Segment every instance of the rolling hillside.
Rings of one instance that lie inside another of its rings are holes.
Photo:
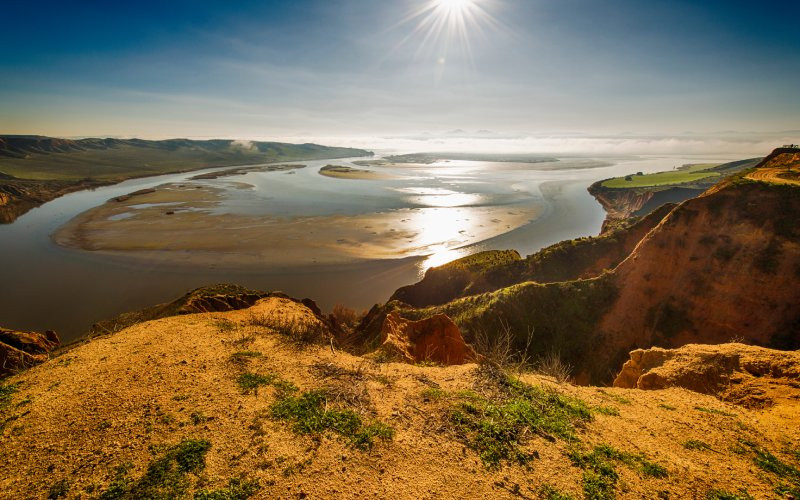
[[[174,139],[158,141],[135,139],[64,139],[36,136],[0,136],[0,223],[9,223],[32,208],[70,192],[120,182],[126,179],[224,166],[234,166],[275,162],[371,156],[371,152],[358,149],[331,147],[312,144],[293,144],[251,141]]]

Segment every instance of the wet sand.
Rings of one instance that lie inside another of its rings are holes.
[[[319,169],[319,174],[327,177],[347,179],[370,180],[383,180],[396,179],[399,177],[389,174],[370,170],[356,169],[346,166],[332,165],[328,165]]]
[[[55,232],[52,239],[61,246],[110,254],[195,264],[238,265],[265,263],[275,266],[292,266],[314,264],[339,264],[378,259],[392,259],[435,254],[483,241],[527,224],[541,213],[540,204],[456,207],[429,207],[396,209],[357,215],[337,215],[298,217],[283,217],[215,212],[224,195],[224,190],[205,185],[171,183],[159,186],[153,191],[118,201],[111,200],[76,217]]]

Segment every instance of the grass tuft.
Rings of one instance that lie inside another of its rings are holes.
[[[201,412],[192,412],[190,416],[191,421],[194,425],[198,425],[206,422],[210,419]]]
[[[187,439],[169,448],[160,456],[150,463],[144,475],[136,481],[132,481],[126,476],[130,467],[124,466],[118,468],[116,478],[100,496],[101,500],[109,500],[125,498],[177,498],[185,496],[189,488],[189,481],[186,474],[201,472],[205,467],[205,456],[212,444],[206,440],[199,440]]]
[[[619,416],[620,414],[618,408],[610,406],[598,406],[592,409],[595,412],[603,415],[614,416]]]
[[[743,440],[739,440],[746,453],[747,447],[753,454],[752,460],[756,466],[765,471],[773,474],[779,478],[782,482],[777,485],[775,490],[778,495],[788,497],[800,498],[800,469],[790,464],[785,463],[769,451],[753,442]]]
[[[194,500],[245,500],[251,497],[261,488],[257,481],[252,481],[235,478],[230,480],[226,488],[214,490],[201,490],[194,494]]]
[[[0,410],[5,409],[11,401],[13,397],[13,394],[17,392],[19,384],[0,384]]]
[[[49,489],[47,498],[50,500],[67,497],[69,490],[69,483],[65,478],[51,485]]]
[[[583,487],[586,498],[599,499],[610,499],[615,498],[616,483],[619,477],[614,464],[619,462],[636,470],[643,475],[655,478],[666,478],[668,474],[665,468],[650,461],[643,455],[619,451],[608,445],[602,444],[594,447],[593,451],[587,452],[576,449],[571,449],[568,455],[573,464],[584,470],[583,481]]]
[[[696,406],[694,409],[701,412],[718,415],[730,417],[734,417],[736,415],[731,413],[716,409]]]
[[[330,335],[327,329],[323,323],[319,321],[312,321],[279,314],[272,314],[268,315],[252,315],[249,320],[251,326],[270,329],[283,336],[291,343],[297,347],[303,347],[309,345],[322,343],[330,339]]]
[[[711,447],[706,443],[702,441],[698,440],[694,440],[690,439],[683,443],[684,448],[691,450],[704,451],[711,450]]]
[[[497,398],[490,399],[479,397],[461,401],[449,413],[449,421],[454,425],[456,436],[469,447],[478,453],[487,467],[496,468],[504,461],[525,464],[535,457],[535,453],[528,453],[522,448],[529,434],[537,434],[551,440],[558,438],[569,440],[575,439],[576,427],[591,419],[591,411],[583,401],[540,387],[528,385],[516,379],[507,377],[501,380],[503,391]]]
[[[261,386],[271,385],[277,378],[277,376],[273,374],[264,375],[248,372],[242,374],[236,379],[237,383],[244,394],[253,393],[257,393],[257,389]]]
[[[360,416],[350,409],[343,409],[329,408],[329,396],[326,390],[314,390],[304,392],[296,396],[287,394],[273,403],[271,410],[272,419],[291,422],[293,431],[298,434],[320,434],[326,431],[332,431],[345,437],[353,447],[363,450],[368,450],[374,446],[376,438],[384,440],[392,440],[395,431],[390,427],[378,422],[364,425]]]
[[[573,498],[570,494],[563,493],[552,486],[548,484],[544,484],[535,491],[542,500],[573,500]]]
[[[724,490],[714,489],[707,492],[706,497],[707,500],[754,500],[752,496],[745,490],[740,490],[736,493],[732,493]]]

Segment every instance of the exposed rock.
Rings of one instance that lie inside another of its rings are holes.
[[[60,344],[60,339],[54,331],[49,330],[44,333],[17,331],[0,327],[0,377],[8,375],[24,370],[47,360],[50,352]]]
[[[253,305],[260,299],[266,297],[268,294],[260,292],[237,292],[235,293],[194,293],[187,297],[184,304],[179,307],[176,314],[191,314],[207,312],[221,312],[248,308]]]
[[[317,316],[322,316],[322,311],[315,302],[315,301],[309,298],[304,298],[299,302],[304,305],[308,308]]]
[[[392,312],[387,315],[384,321],[381,333],[382,344],[381,349],[398,356],[407,362],[414,363],[428,361],[444,365],[457,365],[476,360],[476,355],[472,348],[465,343],[458,328],[447,315],[441,314],[417,321],[407,320]]]
[[[236,310],[247,309],[263,298],[273,297],[284,298],[302,304],[312,311],[314,315],[324,320],[321,310],[311,299],[298,299],[292,298],[281,292],[268,292],[253,290],[238,285],[224,284],[217,284],[202,287],[192,290],[181,297],[171,302],[157,305],[137,311],[125,313],[110,319],[98,322],[93,325],[89,335],[93,336],[116,332],[135,324],[171,316],[200,313],[221,312]]]
[[[715,395],[722,399],[750,407],[762,407],[771,404],[776,392],[785,392],[785,388],[800,390],[800,351],[781,351],[735,343],[717,345],[690,344],[676,349],[653,348],[645,350],[640,349],[632,351],[628,360],[614,381],[615,387],[651,390],[678,387],[701,393]]]

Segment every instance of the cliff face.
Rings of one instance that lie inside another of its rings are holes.
[[[796,222],[800,213],[800,190],[789,186],[739,180],[726,182],[675,209],[650,233],[642,240],[632,254],[618,266],[613,276],[620,295],[597,327],[606,339],[601,348],[603,355],[616,356],[633,348],[654,345],[670,347],[691,343],[716,343],[742,338],[756,344],[785,349],[800,348],[800,286],[800,233]]]
[[[110,183],[86,179],[71,181],[39,181],[20,179],[0,175],[0,223],[12,223],[20,216],[32,209],[37,207],[47,202],[71,192],[97,187]]]
[[[637,244],[675,206],[665,205],[638,220],[627,221],[624,226],[605,232],[602,236],[565,241],[543,249],[534,254],[522,259],[516,251],[489,251],[470,256],[427,271],[422,281],[399,289],[389,298],[418,307],[443,304],[458,298],[497,290],[524,281],[547,283],[591,278],[615,267],[630,254]]]
[[[616,188],[610,188],[603,185],[606,180],[599,181],[591,185],[588,190],[603,207],[608,214],[601,232],[605,232],[617,222],[633,216],[645,215],[667,203],[679,203],[697,196],[715,184],[717,180],[723,177],[734,174],[755,166],[781,154],[783,150],[779,148],[766,159],[756,158],[731,162],[709,168],[708,171],[718,173],[720,177],[710,177],[696,181],[685,183],[669,185],[657,185],[645,187]]]
[[[608,214],[602,230],[604,233],[612,221],[649,213],[655,209],[667,203],[679,203],[696,196],[703,190],[680,187],[673,187],[659,190],[643,188],[639,189],[614,189],[602,187],[602,180],[590,186],[589,191],[603,207]]]

